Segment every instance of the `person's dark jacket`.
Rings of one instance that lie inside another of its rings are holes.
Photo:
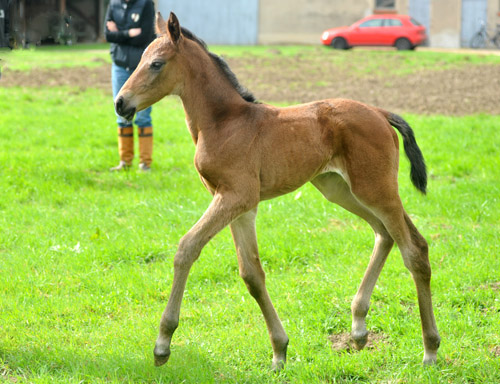
[[[111,47],[110,52],[114,63],[130,70],[134,70],[137,66],[144,50],[155,37],[154,30],[154,5],[152,0],[129,0],[128,2],[124,0],[111,0],[106,13],[105,22],[113,21],[117,24],[118,32],[111,32],[105,26],[105,36],[107,41],[111,43]],[[129,37],[128,30],[133,28],[141,28],[141,34],[135,37]]]

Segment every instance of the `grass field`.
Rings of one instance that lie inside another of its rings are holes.
[[[257,222],[262,262],[267,273],[267,286],[290,339],[287,367],[279,374],[270,373],[271,349],[262,315],[239,277],[236,258],[229,230],[224,230],[205,249],[192,270],[183,302],[180,326],[174,337],[172,355],[166,367],[154,368],[152,352],[159,320],[168,298],[173,274],[172,261],[179,239],[201,215],[211,201],[192,165],[194,147],[184,125],[184,113],[179,99],[166,98],[154,108],[155,134],[154,172],[145,175],[136,171],[112,175],[107,169],[117,163],[116,134],[110,96],[98,90],[69,88],[29,89],[0,87],[0,358],[0,381],[19,383],[204,383],[208,382],[291,383],[397,382],[406,383],[500,383],[500,184],[500,116],[479,115],[460,117],[404,115],[415,131],[420,146],[426,158],[430,174],[428,195],[424,198],[410,185],[408,163],[401,155],[400,188],[405,207],[430,244],[435,312],[442,342],[436,367],[421,366],[423,348],[414,285],[397,249],[393,250],[374,292],[368,319],[369,330],[381,334],[381,342],[373,349],[352,353],[333,351],[327,336],[350,331],[350,303],[367,265],[374,238],[367,224],[323,199],[310,184],[289,195],[261,203]],[[98,46],[80,54],[83,62],[96,63],[107,54]],[[44,60],[47,51],[31,52],[32,65]],[[68,51],[53,51],[52,57],[67,55]],[[409,60],[407,71],[417,66]]]
[[[317,46],[290,45],[284,46],[275,46],[263,45],[261,46],[210,46],[210,50],[224,57],[239,57],[252,56],[273,58],[277,53],[281,56],[294,56],[298,55],[309,56],[315,55],[322,59],[334,60],[339,66],[350,67],[356,67],[361,72],[385,71],[399,75],[430,68],[441,70],[452,67],[459,67],[465,64],[500,64],[500,55],[482,55],[452,52],[426,51],[419,51],[417,56],[413,51],[371,50],[360,48],[354,50],[355,54],[342,52],[332,55],[330,48]],[[55,68],[81,66],[87,66],[91,67],[100,65],[104,62],[110,63],[109,44],[83,44],[61,48],[57,46],[46,46],[28,50],[20,50],[10,51],[6,48],[0,50],[0,57],[5,60],[0,65],[13,70],[28,70],[34,67],[41,68]],[[388,67],[381,65],[387,57],[398,57],[401,62],[400,66]],[[352,56],[356,57],[353,63]]]

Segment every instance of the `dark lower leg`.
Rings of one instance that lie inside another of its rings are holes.
[[[432,364],[436,362],[440,339],[434,315],[432,303],[430,283],[431,279],[431,268],[428,255],[428,245],[426,241],[416,228],[407,214],[403,213],[404,220],[398,225],[394,225],[391,229],[391,233],[397,242],[401,252],[403,259],[405,265],[411,273],[416,286],[423,337],[424,347],[424,357],[423,362],[426,364]]]
[[[378,234],[376,236],[375,245],[371,259],[360,286],[352,302],[351,308],[352,314],[352,329],[351,336],[355,343],[355,347],[359,350],[363,348],[367,341],[368,332],[366,328],[366,317],[369,308],[371,295],[381,271],[394,242],[385,231],[384,235]]]

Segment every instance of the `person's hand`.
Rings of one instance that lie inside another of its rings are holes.
[[[133,29],[129,29],[129,36],[131,37],[135,37],[141,34],[142,30],[141,28],[131,28]]]
[[[117,32],[118,30],[116,23],[113,21],[107,21],[106,25],[107,29],[111,32]]]

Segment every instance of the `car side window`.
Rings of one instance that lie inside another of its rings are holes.
[[[394,27],[398,26],[402,26],[402,22],[400,20],[396,19],[384,19],[384,26]]]
[[[373,20],[368,20],[359,25],[360,28],[373,27],[378,27],[382,26],[383,19],[371,19]]]
[[[416,26],[421,26],[421,23],[420,23],[416,20],[414,18],[410,18],[411,23]]]

